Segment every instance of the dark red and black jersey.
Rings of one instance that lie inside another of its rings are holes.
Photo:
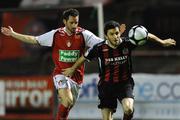
[[[132,70],[131,52],[136,46],[129,42],[128,38],[122,38],[122,40],[123,42],[115,49],[112,48],[107,45],[107,41],[104,41],[95,45],[92,49],[91,47],[84,56],[85,56],[85,58],[89,60],[96,59],[98,60],[99,69],[99,73],[100,81],[104,81],[114,83],[122,82],[124,81],[128,82],[128,80],[131,80]]]

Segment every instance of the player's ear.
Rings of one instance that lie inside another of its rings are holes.
[[[126,29],[126,25],[125,24],[121,24],[120,27],[120,33],[123,34]]]

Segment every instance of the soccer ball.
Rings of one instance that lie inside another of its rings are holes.
[[[133,26],[129,31],[128,36],[130,40],[131,43],[135,45],[144,45],[146,42],[148,36],[148,32],[146,28],[140,25],[135,25],[137,26]]]

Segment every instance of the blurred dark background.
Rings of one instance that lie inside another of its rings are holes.
[[[179,32],[180,24],[180,14],[179,10],[180,6],[180,0],[127,0],[65,0],[54,0],[50,1],[46,0],[42,1],[38,0],[12,0],[0,0],[0,26],[7,26],[9,25],[13,27],[15,31],[26,34],[35,35],[39,35],[52,29],[55,29],[61,26],[63,26],[61,17],[63,10],[72,7],[78,9],[80,13],[80,26],[91,31],[98,36],[97,9],[94,5],[98,2],[102,2],[104,11],[104,22],[111,20],[115,20],[121,23],[126,23],[127,29],[123,36],[127,36],[128,30],[134,25],[140,24],[146,27],[148,31],[154,34],[163,39],[169,38],[173,38],[177,41],[177,45],[169,48],[165,48],[155,43],[148,42],[145,46],[142,46],[135,50],[133,54],[134,72],[139,73],[145,73],[180,74],[180,41],[179,43],[180,36]],[[54,66],[52,62],[51,55],[51,48],[29,45],[4,36],[0,33],[0,76],[27,75],[50,75]],[[86,73],[92,73],[97,72],[98,69],[92,69],[97,66],[96,62],[86,64]]]

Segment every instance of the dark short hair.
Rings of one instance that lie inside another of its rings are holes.
[[[120,25],[118,22],[112,20],[107,22],[106,22],[104,26],[104,34],[107,35],[107,31],[110,29],[112,29],[118,27],[119,29]]]
[[[63,19],[68,20],[69,18],[69,16],[73,16],[74,17],[79,16],[79,11],[75,9],[71,9],[73,8],[69,9],[68,9],[63,12]]]

